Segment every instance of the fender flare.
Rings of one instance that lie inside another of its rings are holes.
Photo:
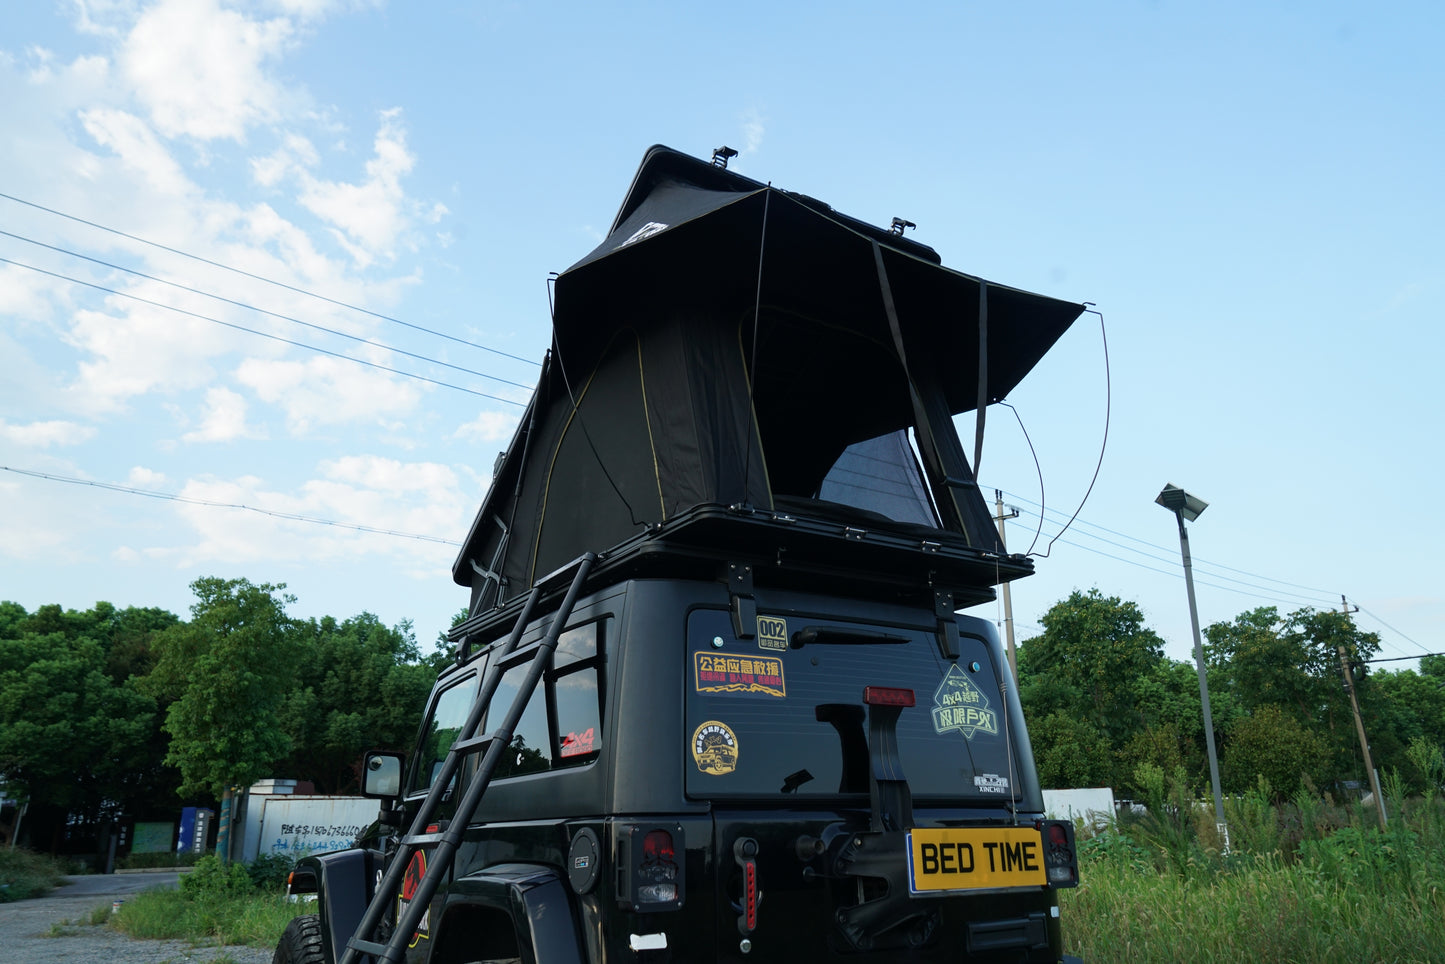
[[[550,865],[506,863],[491,866],[482,871],[456,880],[450,885],[436,937],[443,940],[448,914],[460,907],[482,907],[507,914],[512,921],[518,943],[523,946],[522,960],[545,961],[549,964],[587,964],[572,891],[560,872]],[[573,927],[558,927],[559,918],[572,921]]]
[[[322,926],[322,939],[328,961],[336,961],[359,925],[371,898],[378,863],[373,852],[362,848],[303,857],[297,864],[297,871],[314,876],[318,911]]]

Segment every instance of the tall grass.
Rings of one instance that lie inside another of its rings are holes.
[[[179,890],[150,890],[124,901],[112,924],[130,936],[146,939],[176,939],[273,948],[289,920],[298,914],[313,912],[312,905],[287,902],[283,891],[275,887],[268,874],[235,863],[223,869],[214,857],[201,858],[193,872],[181,878]],[[256,876],[264,886],[257,886]]]
[[[61,864],[52,858],[25,850],[6,846],[0,848],[0,902],[20,900],[44,895],[61,883],[67,871]]]
[[[1212,806],[1195,804],[1182,789],[1182,776],[1154,784],[1149,815],[1123,820],[1108,831],[1080,843],[1081,886],[1060,896],[1068,950],[1089,960],[1222,962],[1445,961],[1445,802],[1433,794],[1407,801],[1399,794],[1392,802],[1388,829],[1381,831],[1374,809],[1339,805],[1306,789],[1290,801],[1274,804],[1267,783],[1228,803],[1229,849],[1214,831]]]

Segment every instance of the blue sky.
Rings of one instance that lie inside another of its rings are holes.
[[[1107,324],[1110,416],[1104,462],[1078,521],[1012,594],[1021,638],[1070,590],[1093,588],[1137,602],[1175,659],[1189,656],[1189,626],[1173,519],[1152,498],[1171,481],[1212,503],[1191,531],[1204,624],[1259,606],[1337,606],[1345,593],[1391,657],[1445,651],[1445,598],[1434,553],[1445,537],[1439,502],[1442,330],[1437,307],[1445,290],[1445,71],[1437,54],[1445,17],[1434,4],[1248,3],[594,4],[33,0],[8,11],[0,55],[0,255],[0,319],[0,583],[0,598],[85,608],[100,600],[187,612],[193,578],[215,575],[289,584],[296,616],[373,612],[389,624],[410,618],[424,644],[466,603],[449,569],[548,343],[546,278],[584,256],[607,228],[646,146],[660,142],[704,157],[722,143],[740,149],[733,168],[878,224],[904,216],[949,265],[994,281],[1100,306]],[[1086,314],[1012,397],[1040,459],[1038,470],[1010,410],[992,408],[980,480],[1023,512],[1007,534],[1011,549],[1028,548],[1044,504],[1042,550],[1088,490],[1105,430],[1106,378],[1100,324]],[[184,498],[179,501],[63,481],[68,478]],[[334,353],[324,354],[215,323],[242,326]],[[272,516],[202,503],[246,504]]]

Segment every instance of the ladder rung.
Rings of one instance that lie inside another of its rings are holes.
[[[404,845],[420,847],[438,844],[443,841],[444,833],[438,832],[403,836],[402,842]]]
[[[352,938],[347,945],[350,948],[359,952],[368,954],[379,957],[385,958],[387,950],[387,945],[358,938]]]
[[[483,733],[466,740],[459,741],[453,744],[450,752],[462,754],[485,752],[495,738],[495,733]]]

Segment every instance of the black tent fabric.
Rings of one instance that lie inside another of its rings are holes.
[[[866,456],[890,459],[890,482],[925,495],[895,521],[918,525],[933,504],[932,524],[986,553],[1002,549],[950,419],[1007,395],[1082,312],[1083,306],[998,285],[943,267],[933,249],[837,213],[814,199],[776,189],[665,147],[648,151],[606,240],[556,279],[553,347],[536,392],[453,569],[456,582],[473,588],[473,609],[502,602],[584,551],[603,551],[703,504],[773,510],[776,500],[831,499],[842,469],[864,466]],[[910,431],[922,457],[921,467],[905,443]]]

